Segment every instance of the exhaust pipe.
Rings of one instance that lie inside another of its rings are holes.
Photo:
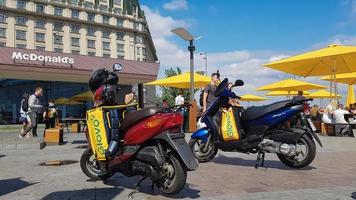
[[[288,144],[275,141],[274,140],[264,139],[258,146],[260,149],[270,153],[282,154],[288,156],[293,156],[297,155],[297,149],[296,145]]]

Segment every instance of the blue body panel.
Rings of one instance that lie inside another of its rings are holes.
[[[203,127],[205,128],[202,128],[193,133],[191,136],[192,139],[200,139],[204,142],[206,142],[208,138],[209,134],[209,131],[207,127]]]

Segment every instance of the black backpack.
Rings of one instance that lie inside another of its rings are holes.
[[[29,103],[28,102],[29,98],[23,98],[21,102],[22,103],[21,107],[24,112],[27,112],[29,109]]]
[[[203,98],[204,94],[204,90],[205,89],[201,90],[199,102],[200,106],[203,107]]]

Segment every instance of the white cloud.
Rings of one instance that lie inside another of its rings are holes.
[[[163,7],[164,9],[169,10],[184,10],[188,9],[188,4],[186,0],[172,0],[169,2],[164,4]]]

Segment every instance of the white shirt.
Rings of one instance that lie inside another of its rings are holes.
[[[338,109],[334,111],[334,116],[336,124],[337,123],[347,123],[347,122],[344,117],[345,114],[351,114],[346,110]]]
[[[178,105],[183,105],[184,103],[184,97],[182,95],[178,95],[175,99],[175,103],[176,107]]]

